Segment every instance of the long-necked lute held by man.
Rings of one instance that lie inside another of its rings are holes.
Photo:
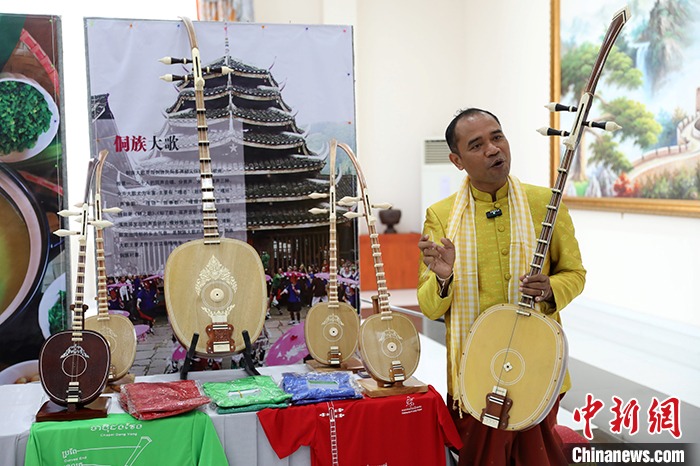
[[[167,313],[175,336],[185,348],[189,348],[194,334],[200,335],[196,343],[195,352],[198,356],[207,358],[231,355],[246,348],[243,332],[247,331],[252,342],[260,335],[265,321],[267,306],[267,291],[264,271],[261,260],[255,249],[244,241],[221,237],[219,230],[208,137],[208,130],[204,98],[205,74],[217,77],[231,72],[227,67],[208,68],[203,71],[193,23],[187,18],[183,18],[190,42],[192,58],[179,59],[168,57],[161,60],[165,64],[191,64],[193,73],[182,76],[168,75],[161,77],[167,81],[181,81],[194,86],[196,111],[203,215],[203,238],[184,243],[171,252],[166,262],[164,274],[164,290]]]
[[[345,144],[339,143],[338,146],[346,152],[355,167],[361,194],[359,198],[346,197],[340,200],[338,204],[350,206],[360,202],[363,207],[363,213],[349,212],[343,215],[350,218],[364,216],[368,228],[378,293],[376,303],[378,312],[366,318],[361,324],[359,340],[360,351],[364,365],[370,375],[380,388],[395,385],[401,385],[410,378],[417,368],[420,357],[420,339],[413,322],[403,314],[391,310],[380,245],[376,228],[376,219],[372,214],[372,208],[390,208],[390,205],[373,205],[370,201],[366,181],[359,163],[352,150]]]
[[[492,306],[479,315],[472,324],[463,349],[459,372],[460,396],[463,408],[482,423],[493,428],[515,431],[525,430],[541,422],[551,410],[559,395],[566,371],[568,355],[567,342],[561,326],[552,318],[538,312],[535,297],[523,293],[517,304],[509,303]],[[614,15],[577,108],[556,104],[547,106],[553,111],[571,110],[577,113],[570,133],[546,129],[540,132],[549,135],[568,135],[565,154],[562,158],[540,235],[534,246],[534,254],[527,276],[542,273],[572,159],[580,141],[583,125],[612,130],[619,128],[616,124],[589,122],[587,120],[596,86],[607,57],[618,35],[630,16],[628,8],[624,8]]]
[[[104,213],[117,213],[122,210],[117,207],[103,209],[101,191],[101,180],[102,170],[109,151],[100,151],[95,173],[95,187],[93,199],[93,220],[89,222],[94,228],[96,253],[97,277],[98,313],[85,319],[85,328],[100,333],[108,342],[110,350],[110,362],[109,381],[114,382],[125,376],[134,363],[137,346],[137,337],[133,323],[125,315],[110,314],[109,310],[104,245],[104,229],[113,225],[102,217]]]
[[[329,259],[328,302],[319,302],[308,311],[305,322],[305,332],[306,344],[310,354],[316,361],[324,365],[340,367],[341,363],[348,360],[357,349],[360,324],[358,311],[346,302],[339,302],[338,295],[337,260],[337,238],[336,225],[337,221],[335,172],[336,156],[338,143],[334,138],[330,145],[330,185],[328,194],[314,193],[310,197],[319,199],[328,197],[329,209],[311,208],[312,213],[329,214]]]
[[[110,351],[108,342],[102,335],[94,331],[84,329],[84,313],[89,307],[83,302],[88,228],[89,196],[92,178],[94,174],[94,161],[91,161],[87,179],[86,196],[79,213],[62,211],[62,216],[79,216],[81,227],[79,232],[63,229],[53,232],[59,236],[78,235],[79,248],[74,300],[70,307],[72,314],[72,322],[71,329],[52,334],[44,343],[39,354],[39,370],[42,387],[51,401],[72,411],[84,406],[97,399],[104,389],[108,381],[110,365]]]

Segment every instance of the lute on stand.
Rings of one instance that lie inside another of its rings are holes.
[[[52,334],[44,343],[39,354],[39,369],[41,384],[50,400],[44,404],[37,414],[36,421],[82,419],[106,416],[108,398],[102,397],[98,400],[108,381],[110,364],[110,353],[109,344],[102,335],[94,331],[84,329],[84,314],[88,307],[84,302],[84,286],[89,214],[89,196],[94,169],[91,161],[87,179],[85,199],[81,206],[80,212],[63,213],[64,216],[79,216],[81,227],[79,232],[63,229],[57,230],[54,234],[61,236],[78,235],[79,248],[74,300],[70,308],[72,312],[72,322],[71,329]]]
[[[411,378],[417,367],[420,357],[420,339],[413,322],[406,316],[391,309],[379,241],[379,235],[376,229],[376,219],[372,213],[373,208],[390,208],[388,204],[379,205],[371,204],[365,179],[359,163],[352,150],[345,144],[339,143],[338,146],[345,151],[356,169],[361,197],[345,197],[339,201],[339,205],[350,206],[362,204],[363,213],[349,212],[344,214],[347,218],[365,217],[371,244],[371,248],[377,286],[375,313],[364,320],[360,326],[359,345],[364,365],[375,384],[371,385],[365,380],[359,380],[370,396],[385,396],[403,393],[427,392],[427,386]]]
[[[132,366],[135,359],[137,346],[137,337],[133,323],[127,317],[117,314],[112,315],[109,311],[104,245],[104,229],[113,226],[111,222],[103,219],[103,213],[117,213],[121,211],[118,207],[106,208],[102,207],[101,180],[102,170],[109,151],[104,150],[100,152],[95,172],[93,212],[93,220],[89,222],[94,228],[96,252],[98,308],[98,314],[85,319],[85,328],[100,333],[108,342],[110,350],[110,363],[109,382],[114,383],[126,375]]]
[[[328,302],[319,302],[309,310],[305,320],[305,332],[306,344],[310,354],[317,362],[323,365],[340,368],[343,363],[353,356],[357,348],[360,324],[358,312],[350,305],[344,302],[339,302],[338,295],[337,261],[336,200],[335,172],[336,156],[338,143],[334,138],[330,146],[330,185],[328,194],[314,193],[310,196],[317,199],[328,198],[329,208],[325,209],[315,208],[310,210],[314,214],[329,214],[329,259]]]
[[[165,58],[160,61],[167,64],[192,65],[192,73],[180,76],[167,74],[161,78],[167,81],[182,81],[184,85],[193,84],[195,99],[202,199],[203,227],[203,238],[186,242],[171,252],[166,262],[164,277],[164,290],[167,313],[176,338],[186,349],[192,345],[194,333],[200,335],[195,346],[195,354],[204,358],[229,356],[251,347],[246,341],[254,341],[260,335],[265,321],[267,306],[267,288],[263,266],[257,251],[246,242],[220,236],[209,147],[206,111],[204,100],[205,75],[218,76],[230,74],[230,69],[223,67],[203,69],[193,23],[187,18],[182,18],[187,31],[191,47],[192,58]]]

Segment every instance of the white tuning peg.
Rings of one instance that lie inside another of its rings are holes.
[[[53,234],[54,234],[61,237],[80,234],[78,232],[65,229],[60,229],[53,232]]]
[[[555,102],[551,102],[545,105],[545,107],[551,112],[558,112],[563,111],[574,112],[578,111],[576,106],[568,106]]]
[[[188,64],[193,62],[190,58],[178,58],[167,56],[157,60],[160,62],[167,65],[178,64]]]
[[[325,214],[329,212],[329,210],[327,209],[315,208],[311,208],[313,209],[309,209],[309,212],[315,215],[318,214]]]
[[[313,192],[308,195],[309,198],[315,199],[319,199],[328,198],[328,194],[327,193],[323,193]]]
[[[159,79],[160,79],[167,82],[173,82],[173,75],[171,74],[165,74],[167,75],[160,76]]]
[[[381,204],[372,204],[373,209],[374,208],[381,209],[388,209],[392,208],[392,204],[387,203],[383,203]]]
[[[362,199],[358,197],[345,196],[338,201],[338,204],[344,206],[352,206],[354,205]]]
[[[585,122],[584,125],[590,127],[601,129],[612,132],[613,132],[623,128],[620,125],[613,121],[607,121],[603,122]]]
[[[606,122],[604,130],[605,129],[606,131],[610,131],[613,132],[623,128],[619,125],[616,122],[612,121],[608,122]]]
[[[229,67],[225,66],[222,66],[221,68],[221,72],[223,75],[227,75],[232,73],[233,71],[233,69]]]
[[[60,216],[63,217],[76,216],[81,215],[82,212],[76,211],[72,211],[64,209],[56,213]]]
[[[113,223],[109,221],[105,220],[95,220],[88,222],[96,228],[107,228],[113,226]]]
[[[536,130],[539,134],[540,134],[544,136],[569,136],[570,133],[568,131],[558,130],[552,128],[546,127],[542,127]]]
[[[102,210],[103,213],[114,214],[116,214],[122,212],[122,209],[118,207],[112,207],[110,208],[106,208]]]
[[[364,215],[356,212],[347,212],[343,214],[343,216],[350,219],[353,218],[357,218],[362,216]]]

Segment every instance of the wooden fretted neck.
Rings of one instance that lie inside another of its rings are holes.
[[[329,238],[329,277],[328,284],[329,288],[328,292],[329,298],[328,304],[330,309],[335,309],[339,308],[338,293],[337,264],[336,227],[335,219],[330,219]]]
[[[334,139],[331,143],[330,160],[330,170],[329,175],[330,179],[329,196],[330,205],[329,210],[329,287],[328,293],[329,297],[328,306],[331,311],[339,309],[338,293],[337,264],[337,237],[336,204],[335,173],[335,165],[336,157],[337,143]]]
[[[200,169],[202,200],[203,224],[205,244],[218,244],[220,240],[218,222],[216,211],[216,206],[214,193],[213,178],[209,148],[208,133],[208,129],[206,119],[206,110],[204,106],[203,90],[195,90],[196,102],[197,123]]]
[[[98,319],[109,319],[109,309],[106,270],[104,244],[104,234],[102,226],[95,226],[95,233],[96,257],[97,279],[98,305]],[[95,209],[96,213],[101,213],[101,200],[99,192],[95,195]],[[102,219],[100,214],[95,216],[98,221]]]
[[[203,74],[199,49],[193,24],[191,19],[182,17],[187,30],[190,42],[192,54],[192,65],[196,111],[201,184],[204,239],[204,244],[220,244],[220,238],[214,193],[213,177],[208,137],[208,129],[204,99],[204,88],[205,82]]]
[[[371,246],[372,255],[377,285],[378,297],[378,304],[383,319],[391,316],[391,311],[389,301],[389,296],[386,281],[384,267],[382,259],[379,241],[374,219],[371,215],[372,221],[368,223],[368,230]],[[370,205],[368,199],[365,205]]]
[[[552,190],[552,194],[542,226],[542,230],[537,241],[533,259],[530,265],[529,275],[539,274],[542,270],[552,236],[554,226],[562,198],[563,188],[566,182],[567,174],[569,168],[571,164],[571,158],[570,156],[567,164],[565,158],[562,159],[562,164],[559,169],[559,175]],[[519,305],[530,309],[534,309],[535,297],[525,294],[521,294]]]
[[[105,267],[104,244],[104,237],[102,229],[95,229],[96,255],[96,260],[98,275],[98,318],[103,319],[109,319],[109,314],[108,293]]]
[[[73,314],[72,319],[72,341],[77,342],[82,341],[82,332],[84,328],[83,322],[84,320],[84,311],[88,308],[84,304],[84,291],[87,240],[88,204],[87,202],[82,205],[81,232],[79,239],[79,246],[74,303],[72,307]]]

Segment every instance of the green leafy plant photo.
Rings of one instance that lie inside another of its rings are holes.
[[[15,152],[20,152],[34,147],[40,135],[49,129],[52,115],[44,96],[39,91],[29,84],[17,81],[7,80],[0,82],[0,155],[5,155]]]

